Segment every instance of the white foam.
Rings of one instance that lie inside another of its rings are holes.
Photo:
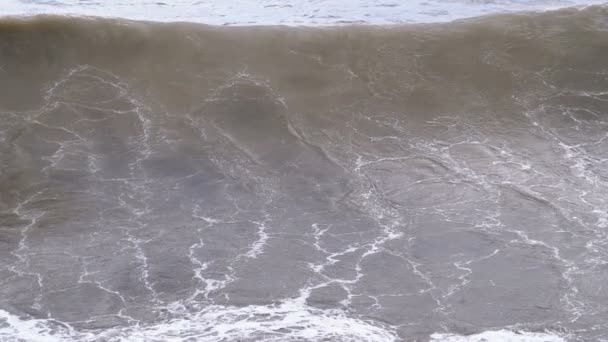
[[[431,336],[431,342],[512,342],[566,342],[563,338],[557,335],[545,333],[521,332],[517,332],[506,330],[498,330],[496,331],[488,331],[477,334],[466,336],[451,334],[442,334],[436,333]]]
[[[232,341],[283,341],[287,340],[308,341],[331,340],[345,342],[367,341],[372,342],[390,342],[399,340],[396,333],[389,328],[348,315],[341,310],[323,310],[309,307],[300,299],[290,299],[278,305],[270,306],[255,305],[243,307],[231,307],[215,305],[206,307],[200,312],[152,325],[121,327],[87,333],[81,333],[44,319],[21,319],[0,309],[0,341],[9,338],[16,340],[22,339],[30,342],[89,341],[101,340],[111,342],[186,341],[197,340],[209,342]]]
[[[84,2],[77,0],[32,0],[28,1],[14,0],[3,0],[0,15],[17,15],[52,14],[118,17],[140,20],[165,21],[186,21],[220,25],[272,25],[276,24],[293,25],[333,25],[343,23],[393,24],[402,23],[443,22],[495,13],[522,11],[540,11],[570,6],[583,6],[595,4],[606,4],[606,0],[493,0],[481,1],[459,0],[417,0],[405,1],[383,0],[361,0],[357,1],[341,0],[235,0],[231,1],[219,0],[197,1],[184,0],[160,1],[134,0],[112,0]]]
[[[22,340],[32,342],[60,342],[64,341],[64,336],[58,336],[53,333],[52,322],[47,320],[35,320],[37,319],[27,320],[21,319],[5,311],[0,309],[0,341],[18,341]]]
[[[215,305],[207,307],[202,312],[152,325],[123,327],[81,333],[51,320],[41,319],[22,319],[0,309],[0,341],[19,340],[34,342],[104,341],[111,342],[186,341],[199,340],[209,342],[232,341],[258,341],[276,342],[289,340],[302,341],[317,341],[328,340],[344,342],[391,342],[400,340],[392,329],[346,315],[342,310],[323,310],[309,307],[299,299],[292,299],[275,306],[262,306],[230,307]],[[513,331],[503,330],[489,331],[467,336],[445,333],[436,333],[431,336],[431,342],[564,342],[564,338],[555,334],[547,333]]]

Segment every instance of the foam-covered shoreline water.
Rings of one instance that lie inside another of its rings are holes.
[[[178,21],[195,22],[216,25],[333,25],[360,23],[385,25],[390,24],[443,22],[491,14],[508,13],[527,11],[544,11],[567,7],[606,4],[606,0],[503,0],[481,1],[459,0],[426,0],[404,1],[377,0],[355,1],[333,0],[303,0],[293,1],[274,0],[202,1],[180,0],[169,1],[111,0],[102,2],[73,0],[39,1],[5,0],[0,11],[0,16],[12,15],[13,16],[47,14],[116,17],[138,20],[173,22]]]
[[[399,340],[394,333],[360,321],[344,319],[342,313],[334,317],[323,315],[306,317],[308,309],[292,308],[291,315],[284,316],[282,321],[269,324],[262,322],[255,323],[235,320],[239,315],[249,315],[256,309],[249,307],[240,309],[215,308],[219,311],[209,310],[209,314],[199,314],[194,317],[174,320],[153,326],[145,327],[117,328],[111,330],[82,333],[67,329],[58,329],[55,322],[41,319],[23,320],[0,309],[0,321],[6,326],[0,326],[0,338],[7,341],[18,340],[33,342],[101,341],[108,342],[128,341],[133,342],[164,341],[202,341],[217,342],[237,339],[249,341],[274,341],[278,342],[294,340],[316,341],[327,339],[345,342],[390,342]],[[557,335],[545,333],[514,332],[507,330],[500,330],[465,336],[450,334],[432,334],[431,342],[562,342],[565,340]],[[303,324],[307,327],[297,330],[288,337],[281,334],[273,334],[273,329],[286,329]],[[270,311],[272,315],[283,313],[281,309],[275,311],[265,308],[256,314],[262,314]]]
[[[501,342],[563,342],[564,339],[556,335],[541,333],[518,332],[514,332],[507,330],[501,330],[497,331],[489,331],[468,336],[461,336],[450,334],[436,334],[432,335],[431,342],[486,342],[490,341]]]
[[[446,24],[375,27],[292,28],[286,27],[225,28],[187,23],[152,23],[113,19],[49,16],[2,20],[0,32],[0,340],[55,341],[259,341],[484,341],[601,341],[608,338],[604,281],[607,276],[608,120],[607,8],[599,6],[534,14],[510,14]]]

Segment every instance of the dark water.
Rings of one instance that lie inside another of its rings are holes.
[[[4,341],[31,340],[166,341],[428,341],[433,333],[446,332],[463,335],[501,329],[558,334],[571,341],[607,341],[608,333],[608,8],[592,7],[582,10],[496,16],[447,24],[383,27],[297,28],[275,27],[223,28],[189,24],[155,24],[112,20],[45,17],[0,22],[0,337]]]

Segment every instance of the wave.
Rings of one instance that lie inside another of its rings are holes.
[[[47,16],[0,20],[0,269],[0,339],[40,341],[266,340],[271,341],[389,341],[404,340],[471,341],[487,339],[522,341],[598,340],[608,335],[603,282],[608,251],[607,218],[608,7],[594,6],[541,13],[505,14],[448,23],[392,26],[292,27],[219,27],[188,23],[155,23],[112,19]]]

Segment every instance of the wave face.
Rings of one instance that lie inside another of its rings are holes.
[[[282,27],[221,28],[190,24],[167,24],[57,17],[4,20],[0,27],[0,340],[9,341],[465,341],[501,338],[510,341],[599,341],[608,339],[608,94],[608,8],[592,7],[582,10],[496,16],[455,23],[393,27],[288,28]]]

